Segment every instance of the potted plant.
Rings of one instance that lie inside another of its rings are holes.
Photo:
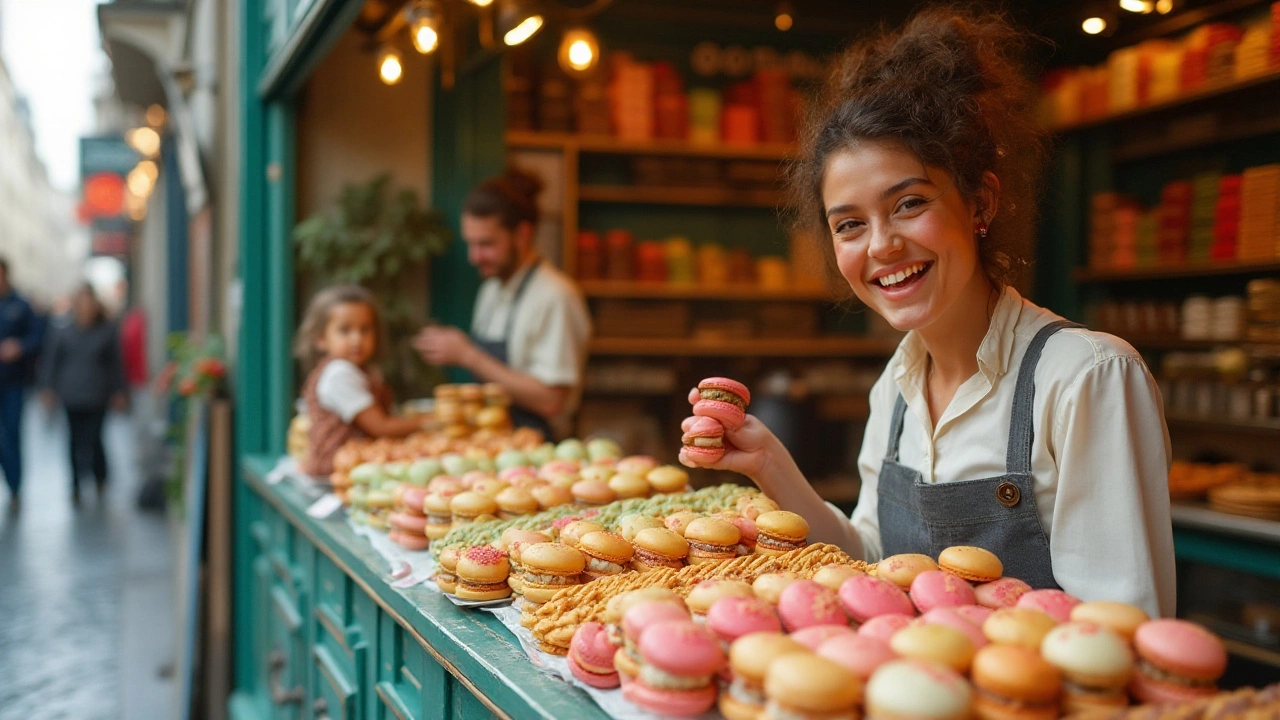
[[[307,293],[337,283],[361,285],[375,294],[383,309],[388,334],[384,375],[398,397],[404,399],[423,396],[439,380],[438,371],[423,364],[410,344],[413,334],[425,321],[425,302],[413,302],[414,291],[426,288],[429,257],[443,254],[452,235],[438,212],[421,207],[415,191],[406,188],[392,189],[390,175],[382,174],[365,183],[346,184],[334,206],[299,223],[293,233],[301,282],[299,289]]]

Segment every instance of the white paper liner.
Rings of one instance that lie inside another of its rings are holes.
[[[531,631],[520,624],[521,611],[512,605],[500,607],[483,608],[485,612],[491,612],[515,636],[532,664],[541,671],[584,690],[601,709],[617,720],[660,720],[664,717],[644,710],[625,699],[620,689],[604,690],[590,686],[576,678],[569,669],[567,658],[544,652],[538,648],[538,644]],[[714,709],[699,716],[695,716],[695,720],[723,720],[723,716]]]
[[[422,584],[435,573],[437,564],[430,550],[416,551],[409,550],[392,541],[387,533],[354,521],[348,517],[346,521],[353,532],[366,538],[378,553],[389,563],[388,572],[392,571],[400,563],[406,563],[410,568],[410,572],[406,576],[388,581],[395,587],[409,587]],[[427,587],[438,590],[432,582]]]

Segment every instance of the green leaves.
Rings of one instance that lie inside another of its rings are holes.
[[[390,174],[381,174],[362,184],[346,185],[332,207],[298,223],[293,232],[298,272],[313,279],[317,288],[339,283],[362,285],[374,293],[382,306],[388,330],[386,376],[401,397],[423,391],[435,382],[408,343],[418,324],[412,305],[398,292],[405,282],[427,282],[426,265],[430,257],[444,253],[452,236],[440,213],[420,206],[418,195],[409,188],[393,189]]]

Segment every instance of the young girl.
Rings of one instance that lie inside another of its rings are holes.
[[[1160,395],[1142,358],[1120,339],[1080,328],[1022,298],[1010,284],[1028,256],[1043,146],[1034,115],[1035,91],[1016,63],[1021,34],[1000,20],[936,8],[921,13],[900,31],[854,45],[840,59],[808,124],[791,178],[801,225],[822,241],[824,254],[861,301],[907,335],[870,393],[871,411],[859,459],[862,488],[852,519],[823,504],[777,438],[753,416],[737,431],[725,432],[731,448],[714,467],[746,474],[779,503],[809,519],[812,540],[835,543],[869,562],[902,552],[936,555],[949,545],[979,545],[998,554],[1007,573],[1039,587],[1059,587],[1083,599],[1127,601],[1157,616],[1174,614],[1174,560],[1167,481],[1170,451]]]
[[[398,417],[391,414],[391,393],[372,364],[382,351],[383,333],[379,309],[371,293],[361,287],[344,285],[329,288],[317,294],[310,303],[295,341],[295,354],[310,371],[302,391],[310,422],[308,454],[301,469],[310,475],[325,476],[333,471],[333,456],[343,444],[355,437],[402,437],[422,429],[422,419]]]

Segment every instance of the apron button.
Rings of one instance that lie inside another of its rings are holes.
[[[996,488],[996,496],[1000,503],[1008,507],[1012,507],[1018,504],[1020,500],[1020,491],[1016,485],[1010,482],[1003,482]]]

